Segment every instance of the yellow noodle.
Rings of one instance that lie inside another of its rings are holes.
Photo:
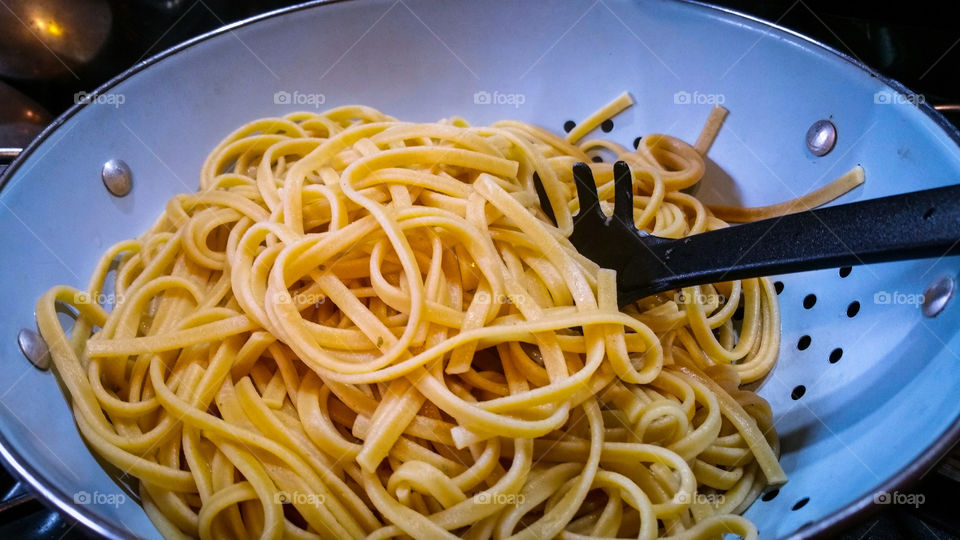
[[[716,217],[722,220],[733,222],[744,222],[755,221],[806,210],[822,205],[839,197],[863,183],[865,177],[863,167],[857,166],[831,182],[798,198],[788,201],[767,206],[750,208],[720,205],[710,205],[710,209]]]
[[[726,532],[754,539],[756,528],[734,512],[744,510],[767,485],[785,482],[769,405],[740,384],[760,380],[773,368],[779,347],[779,308],[770,280],[756,279],[668,291],[618,309],[615,274],[580,256],[566,238],[578,208],[570,166],[601,146],[631,164],[634,176],[634,214],[637,227],[663,236],[680,237],[726,226],[723,217],[749,218],[825,202],[862,181],[862,171],[794,202],[765,209],[709,208],[680,190],[702,179],[704,154],[720,129],[725,111],[715,108],[695,147],[667,135],[647,135],[635,153],[607,140],[579,141],[589,132],[633,102],[625,93],[561,137],[515,120],[474,128],[461,119],[425,124],[401,122],[362,105],[253,121],[230,134],[212,151],[201,170],[200,193],[175,196],[148,232],[105,251],[85,291],[55,286],[37,302],[37,322],[70,399],[80,432],[102,458],[139,480],[141,504],[164,537],[298,538],[571,538],[628,537],[714,538]],[[614,183],[610,164],[592,165],[604,210],[611,210]],[[547,222],[533,190],[533,173],[541,177],[561,226]],[[69,336],[56,311],[71,306],[78,315]],[[109,290],[116,291],[114,305],[100,305]]]
[[[716,138],[729,112],[726,108],[717,105],[712,109],[708,118],[702,131],[693,147],[702,155],[706,155]]]

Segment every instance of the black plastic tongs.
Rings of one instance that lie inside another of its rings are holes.
[[[597,188],[590,167],[582,162],[573,166],[580,207],[570,239],[579,252],[602,267],[617,270],[618,302],[622,306],[656,293],[688,286],[810,270],[890,261],[936,257],[960,252],[960,185],[950,186],[804,211],[764,220],[746,223],[678,239],[658,237],[636,228],[633,215],[632,175],[627,164],[621,160],[614,165],[614,212],[609,218],[601,211]],[[542,209],[555,224],[555,216],[539,178],[535,175],[534,180]]]

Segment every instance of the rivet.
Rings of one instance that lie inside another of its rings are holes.
[[[921,307],[922,314],[927,317],[935,317],[941,313],[954,295],[956,283],[953,277],[949,276],[942,276],[928,286],[924,292]]]
[[[126,196],[132,190],[132,174],[130,168],[123,160],[115,159],[111,159],[103,165],[101,176],[104,184],[108,191],[115,196],[120,197]]]
[[[823,156],[827,154],[834,148],[837,138],[837,130],[833,123],[826,119],[822,119],[814,123],[808,130],[806,136],[806,141],[807,147],[811,153],[817,156]]]
[[[50,365],[50,355],[49,350],[45,342],[39,334],[32,330],[24,328],[19,331],[17,335],[18,344],[22,352],[33,365],[37,368],[45,371],[49,369]]]

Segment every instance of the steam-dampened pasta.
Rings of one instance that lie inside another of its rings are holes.
[[[646,135],[635,152],[606,141],[579,141],[585,133],[632,102],[624,94],[564,138],[515,120],[477,128],[458,118],[434,123],[404,123],[363,105],[256,120],[232,133],[212,151],[201,172],[199,192],[171,198],[156,224],[137,239],[121,242],[104,253],[86,290],[55,286],[37,304],[37,322],[70,400],[80,432],[95,452],[138,482],[140,502],[159,530],[167,538],[381,538],[716,537],[724,532],[755,538],[755,527],[739,515],[766,486],[787,480],[777,461],[778,444],[768,403],[740,385],[760,379],[773,367],[778,353],[780,325],[776,293],[767,279],[751,279],[683,289],[650,297],[618,310],[615,275],[580,256],[566,238],[578,210],[570,166],[601,146],[629,163],[634,176],[634,218],[639,228],[672,239],[726,226],[694,197],[681,191],[702,179],[705,152],[723,119],[716,113],[696,148],[668,135]],[[613,187],[611,164],[591,163],[603,206],[610,211]],[[559,227],[546,220],[531,179],[537,172],[553,204]],[[69,336],[57,318],[57,304],[71,306],[78,315]]]

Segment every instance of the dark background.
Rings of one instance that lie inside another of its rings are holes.
[[[0,80],[29,96],[55,116],[72,105],[75,92],[92,90],[116,74],[140,61],[196,35],[247,17],[296,3],[288,0],[27,0],[4,0],[0,10]],[[949,4],[922,0],[911,2],[888,2],[793,0],[721,0],[713,3],[751,14],[808,35],[859,60],[902,83],[934,104],[960,104],[960,28],[957,9],[944,9]],[[23,25],[32,26],[33,34],[41,34],[30,13],[55,13],[84,30],[87,40],[102,44],[98,51],[87,58],[74,58],[57,50],[64,62],[58,62]],[[960,115],[950,119],[957,123]]]
[[[0,0],[0,147],[23,147],[46,123],[72,105],[76,92],[92,90],[127,68],[173,45],[222,25],[297,2],[278,0],[130,0]],[[763,18],[809,36],[851,56],[902,83],[942,110],[956,126],[960,121],[960,115],[948,107],[960,103],[960,28],[956,8],[945,9],[945,3],[920,0],[908,3],[778,0],[727,0],[714,3]],[[921,507],[893,506],[865,519],[840,535],[842,539],[951,539],[960,536],[960,460],[953,458],[953,465],[942,465],[913,488],[926,496]],[[47,510],[26,488],[0,469],[0,538],[81,538],[84,532],[57,513]],[[55,40],[44,46],[37,36],[43,33],[76,36],[75,41]]]

